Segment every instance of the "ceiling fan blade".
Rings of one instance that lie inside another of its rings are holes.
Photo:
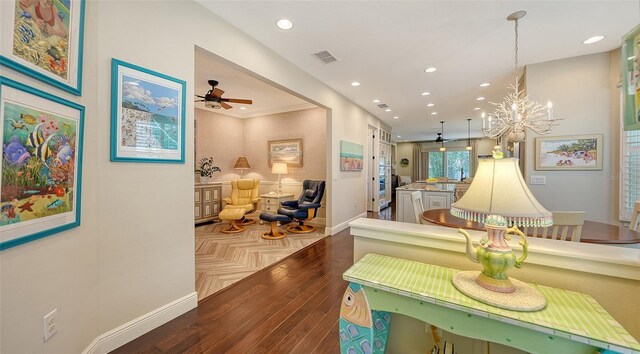
[[[229,109],[233,108],[232,106],[224,102],[220,102],[221,107],[223,107],[225,109]]]
[[[207,97],[199,95],[198,95],[195,95],[196,97],[203,98],[203,99]]]
[[[221,101],[228,102],[238,103],[245,104],[252,104],[252,100],[246,99],[241,99],[225,98],[221,98]]]
[[[223,93],[224,95],[224,91],[218,88],[215,88],[212,93],[213,96],[220,97]]]

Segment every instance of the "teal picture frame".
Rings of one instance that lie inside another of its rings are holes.
[[[0,173],[0,251],[81,226],[81,216],[82,168],[85,108],[81,105],[28,86],[16,81],[0,76],[0,123],[0,136],[3,140],[3,158]],[[19,148],[28,147],[16,156],[14,146]],[[34,111],[43,113],[37,116]],[[22,180],[17,179],[24,176]]]
[[[11,35],[3,36],[0,40],[0,65],[34,78],[52,86],[78,96],[82,95],[83,56],[84,42],[85,0],[53,1],[56,13],[53,26],[39,27],[35,20],[39,14],[35,10],[34,0],[27,1],[30,5],[23,8],[19,6],[21,0],[13,0],[0,3],[0,31]],[[61,22],[67,34],[60,34],[58,42],[50,39],[57,35],[49,33]]]
[[[112,62],[111,123],[111,139],[110,158],[112,162],[173,163],[184,164],[185,160],[186,89],[186,82],[182,80],[117,59],[113,57]]]

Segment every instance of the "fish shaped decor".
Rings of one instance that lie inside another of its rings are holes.
[[[371,310],[363,287],[360,284],[350,283],[346,290],[341,304],[339,324],[339,335],[342,354],[359,354],[384,353],[389,328],[390,318],[390,314],[386,312],[382,311]]]

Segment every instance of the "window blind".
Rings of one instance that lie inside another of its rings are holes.
[[[640,200],[640,130],[634,131],[623,131],[621,142],[621,163],[622,165],[620,183],[620,220],[629,221],[632,213],[635,201]]]

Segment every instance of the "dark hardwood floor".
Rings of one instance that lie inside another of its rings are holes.
[[[223,290],[200,301],[198,307],[154,330],[117,349],[111,353],[339,353],[338,331],[337,327],[341,299],[347,285],[341,274],[353,264],[353,238],[347,229],[337,234],[323,239]]]
[[[335,235],[323,239],[264,269],[200,301],[198,307],[117,349],[111,353],[311,353],[339,353],[338,322],[341,299],[347,285],[341,275],[353,264],[353,238],[347,229]],[[378,213],[368,213],[369,218],[395,220],[395,205],[392,200],[391,206]]]

